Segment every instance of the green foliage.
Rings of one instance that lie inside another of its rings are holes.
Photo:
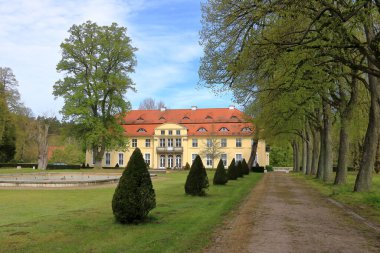
[[[80,25],[74,25],[69,29],[70,36],[61,44],[62,58],[57,66],[57,71],[66,73],[64,79],[56,82],[53,93],[56,97],[61,96],[64,100],[64,105],[62,111],[65,119],[71,119],[75,125],[73,129],[78,137],[84,140],[85,144],[98,152],[95,156],[97,162],[101,161],[105,148],[124,148],[127,143],[120,121],[130,107],[130,103],[126,101],[124,96],[128,89],[133,89],[133,83],[128,74],[134,71],[136,63],[134,52],[137,50],[131,46],[130,39],[126,34],[126,28],[120,27],[115,23],[110,26],[99,26],[95,23],[88,21]]]
[[[121,223],[137,223],[143,221],[151,210],[156,207],[155,193],[148,170],[140,149],[136,148],[132,154],[130,159],[120,179],[115,191],[112,202],[112,209],[116,220]]]
[[[205,190],[208,189],[209,185],[207,174],[205,168],[199,155],[197,155],[192,165],[186,180],[185,187],[185,193],[190,195],[197,196],[205,196],[206,194]]]
[[[238,177],[244,177],[243,167],[242,165],[242,161],[238,161],[237,166],[236,164],[236,168],[238,175]]]
[[[74,142],[71,143],[69,142],[64,145],[62,149],[58,149],[54,150],[52,156],[50,160],[50,162],[63,162],[69,164],[79,164],[83,163],[84,160],[85,162],[85,154],[78,143]]]
[[[15,127],[11,121],[7,121],[7,122],[5,126],[3,137],[0,141],[0,162],[8,162],[12,160],[13,160],[15,154],[16,148],[16,138]]]
[[[291,167],[293,163],[292,158],[292,151],[288,146],[286,147],[280,147],[272,146],[270,154],[270,165],[276,167]]]
[[[228,180],[237,180],[238,177],[238,173],[237,168],[235,163],[235,159],[233,159],[230,164],[227,171]]]
[[[225,185],[228,181],[228,177],[226,171],[224,167],[223,161],[220,158],[215,174],[214,173],[213,184],[216,185]]]
[[[268,171],[266,172],[273,172],[274,170],[273,171],[273,166],[268,165],[266,167],[265,165],[265,169]]]
[[[248,175],[250,172],[249,167],[245,159],[243,159],[242,164],[243,173],[244,175]]]

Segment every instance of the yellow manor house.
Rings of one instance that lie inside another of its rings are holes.
[[[233,106],[226,108],[208,108],[200,109],[194,106],[189,109],[170,109],[162,108],[158,110],[133,110],[128,113],[124,119],[123,126],[126,135],[129,139],[129,145],[126,151],[120,151],[112,150],[105,152],[102,167],[113,167],[117,164],[121,167],[126,166],[131,154],[136,147],[140,148],[146,162],[151,169],[176,168],[182,168],[187,162],[191,165],[196,156],[201,155],[202,160],[206,168],[215,168],[220,158],[227,167],[233,158],[237,161],[244,159],[248,162],[250,157],[252,148],[254,127],[246,115]],[[269,155],[266,151],[265,140],[259,140],[257,148],[256,162],[261,166],[269,165]],[[95,164],[91,150],[86,152],[86,163],[91,164]]]

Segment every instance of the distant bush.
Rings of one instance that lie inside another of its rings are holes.
[[[33,165],[36,169],[37,168],[37,164],[33,163],[0,163],[0,168],[4,167],[5,168],[16,168],[17,166],[21,166],[21,168],[33,168]]]
[[[209,184],[207,174],[205,168],[199,155],[197,155],[190,169],[185,185],[185,193],[190,195],[197,196],[202,196],[206,195],[205,189],[206,190],[209,186]]]
[[[119,168],[119,164],[117,163],[116,162],[115,168]]]
[[[237,168],[235,163],[235,159],[233,159],[230,164],[227,171],[228,180],[237,180],[238,177],[238,173]]]
[[[184,170],[190,170],[190,166],[188,162],[187,161],[185,167],[184,165]]]
[[[266,172],[273,172],[273,166],[268,165],[266,167],[265,165],[265,169],[268,171]]]
[[[214,173],[213,184],[216,185],[225,185],[228,181],[228,177],[226,171],[224,167],[223,161],[220,158],[215,174]]]
[[[248,175],[250,171],[249,170],[248,164],[247,164],[245,159],[243,159],[242,163],[243,173],[244,175]]]
[[[136,148],[132,154],[128,163],[120,179],[113,196],[112,205],[112,209],[116,220],[121,223],[138,223],[144,220],[150,211],[156,206],[155,193],[147,167],[141,152],[139,148]]]

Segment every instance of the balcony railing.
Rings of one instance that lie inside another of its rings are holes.
[[[182,153],[183,151],[183,147],[157,147],[156,149],[157,153]]]

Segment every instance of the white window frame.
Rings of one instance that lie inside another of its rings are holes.
[[[182,147],[182,142],[181,138],[176,138],[176,142],[175,140],[176,144],[176,147]]]
[[[145,163],[149,166],[150,166],[151,162],[151,158],[150,153],[145,153],[144,156]]]
[[[236,147],[242,147],[242,138],[236,138]]]
[[[235,156],[235,160],[236,164],[240,161],[244,160],[243,159],[242,154],[240,153],[236,153]],[[240,159],[238,159],[238,156],[240,156]]]
[[[151,145],[151,140],[150,139],[146,139],[145,142],[145,147],[150,147]]]
[[[173,138],[169,138],[168,140],[167,138],[167,146],[169,147],[173,147],[174,146],[173,143]]]
[[[119,153],[118,156],[118,162],[119,166],[122,165],[124,165],[124,153]]]
[[[166,163],[166,159],[165,155],[160,155],[160,168],[165,168]]]
[[[166,140],[162,138],[160,140],[160,147],[165,147],[166,143]]]
[[[136,148],[138,145],[137,144],[138,142],[136,138],[133,138],[132,141],[132,147]]]
[[[227,162],[227,154],[226,153],[222,153],[221,155],[221,159],[223,163],[224,166],[226,167],[228,163]]]
[[[173,131],[172,130],[168,130],[168,135],[173,135]]]
[[[161,135],[165,135],[165,130],[161,130]]]
[[[212,147],[212,139],[207,139],[206,142],[206,146],[208,147]]]
[[[108,152],[106,152],[105,155],[105,165],[110,165],[111,163],[111,154]]]
[[[176,130],[176,135],[181,135],[181,131],[180,130]]]
[[[198,147],[198,139],[194,138],[192,140],[192,147]]]
[[[213,165],[213,163],[212,154],[206,154],[206,166],[208,167],[212,167]]]
[[[176,155],[175,160],[175,164],[176,166],[174,167],[181,168],[182,166],[182,156],[180,155]]]
[[[168,160],[167,158],[168,162],[168,166],[169,168],[173,168],[174,166],[174,156],[172,155],[168,155]]]

